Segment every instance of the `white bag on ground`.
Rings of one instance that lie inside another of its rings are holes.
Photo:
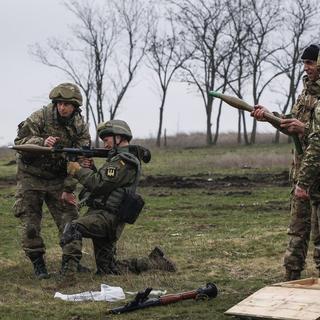
[[[74,294],[63,294],[59,292],[55,292],[54,298],[59,298],[65,301],[71,301],[75,302],[80,301],[89,301],[87,300],[96,301],[108,301],[110,302],[117,301],[125,299],[125,295],[123,289],[120,287],[113,287],[105,284],[101,284],[101,291],[88,291],[80,293]]]

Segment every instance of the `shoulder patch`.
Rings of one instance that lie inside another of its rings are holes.
[[[108,166],[106,169],[106,176],[109,177],[115,177],[117,172],[117,168],[113,166]]]

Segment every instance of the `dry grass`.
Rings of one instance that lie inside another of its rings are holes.
[[[173,136],[167,136],[167,143],[166,147],[171,148],[185,148],[206,147],[206,134],[201,132],[195,132],[193,133],[179,133]],[[220,133],[217,143],[218,146],[225,145],[239,145],[237,142],[237,132],[230,132],[226,133]],[[270,144],[274,142],[274,133],[257,133],[256,138],[256,144]],[[133,142],[135,144],[141,144],[145,146],[150,148],[155,147],[156,143],[156,138],[149,138],[147,139],[134,139]],[[288,137],[282,134],[280,136],[280,143],[284,144],[288,143]],[[164,139],[162,139],[162,146],[164,146]],[[241,144],[244,144],[243,136]]]

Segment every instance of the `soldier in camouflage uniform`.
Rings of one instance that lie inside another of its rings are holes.
[[[281,129],[288,133],[295,133],[299,135],[300,141],[304,151],[305,151],[308,145],[309,121],[318,102],[318,96],[320,92],[319,74],[315,68],[319,50],[318,45],[311,45],[305,49],[301,57],[303,61],[306,74],[303,78],[303,90],[292,109],[292,114],[282,119]],[[288,230],[289,240],[284,259],[284,265],[286,269],[285,281],[300,279],[301,272],[304,268],[309,244],[311,228],[311,204],[309,199],[300,198],[295,196],[292,191],[291,198],[291,219]],[[294,191],[297,182],[303,155],[299,155],[294,149],[293,159],[290,176]],[[263,112],[268,110],[262,106],[258,105],[252,115],[259,120],[263,120]],[[314,254],[314,258],[317,268],[320,267],[320,246],[315,245]],[[315,234],[313,240],[315,244],[320,241]],[[274,113],[275,115],[280,116],[279,114]]]
[[[298,181],[295,188],[295,196],[303,201],[311,201],[312,209],[312,221],[311,225],[315,248],[317,255],[315,255],[316,268],[318,269],[320,277],[320,227],[319,223],[320,215],[320,178],[319,180],[320,172],[320,101],[319,103],[320,95],[320,61],[319,46],[317,46],[318,50],[318,60],[313,62],[314,73],[318,75],[317,81],[314,84],[315,95],[317,99],[315,107],[310,120],[310,133],[308,137],[308,146],[304,154],[301,164],[300,170],[297,179]]]
[[[75,267],[81,256],[81,241],[82,237],[91,238],[93,242],[97,270],[97,274],[118,274],[129,271],[137,273],[153,268],[171,271],[175,271],[175,265],[168,259],[164,255],[163,251],[157,246],[148,257],[125,260],[120,261],[116,260],[115,253],[116,243],[119,239],[125,226],[125,221],[121,217],[121,206],[126,192],[134,192],[137,186],[140,173],[140,162],[133,154],[129,153],[129,143],[132,137],[132,133],[127,123],[121,120],[111,120],[98,126],[98,131],[99,137],[103,140],[105,148],[110,150],[110,155],[103,166],[97,171],[93,169],[85,168],[81,167],[78,162],[70,162],[68,165],[68,172],[74,176],[87,190],[86,203],[89,208],[86,214],[66,226],[62,239],[62,245],[71,244],[74,250],[69,256],[65,273],[67,275],[73,274]]]
[[[67,177],[67,161],[60,155],[36,155],[24,153],[17,153],[17,183],[16,200],[14,206],[15,216],[20,219],[23,227],[22,236],[22,245],[23,249],[32,262],[36,276],[40,279],[49,277],[43,256],[45,252],[45,246],[41,234],[42,207],[45,202],[56,224],[61,235],[64,229],[65,224],[77,218],[78,214],[75,197],[73,193],[77,182],[71,177]],[[17,137],[14,141],[16,145],[27,144],[33,144],[50,147],[57,145],[64,147],[79,147],[90,144],[90,135],[79,108],[82,104],[82,97],[79,89],[76,85],[69,83],[64,83],[54,87],[48,96],[53,102],[34,112],[24,121],[19,124]],[[63,249],[64,255],[69,253],[70,248],[66,245]]]

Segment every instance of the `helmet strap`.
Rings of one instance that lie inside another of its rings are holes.
[[[113,147],[108,153],[108,159],[110,159],[115,156],[118,152],[117,147],[118,149],[118,146],[116,142],[116,136],[114,135],[112,136],[113,140]]]

